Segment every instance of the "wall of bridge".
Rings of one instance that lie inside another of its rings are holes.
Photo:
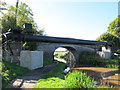
[[[37,51],[43,51],[43,55],[51,60],[54,60],[54,53],[57,48],[61,47],[65,48],[71,52],[74,56],[77,64],[79,64],[79,62],[80,54],[85,51],[91,52],[95,52],[95,49],[92,49],[96,47],[91,46],[80,45],[65,44],[55,43],[47,43],[39,42],[41,43],[36,43],[38,44]],[[20,63],[20,51],[21,53],[23,43],[21,42],[13,42],[9,43],[9,44],[12,50],[13,54],[13,56],[11,53],[9,47],[8,49],[8,45],[5,45],[4,48],[6,48],[7,51],[4,51],[3,54],[4,59],[13,63],[15,63],[19,65]],[[111,56],[111,52],[105,51],[103,49],[101,53],[100,51],[100,56],[104,58],[105,59],[109,59]],[[89,47],[93,47],[91,48]]]
[[[75,57],[76,61],[76,63],[79,63],[79,57],[80,55],[83,51],[94,52],[96,51],[94,49],[79,45],[66,44],[54,43],[38,43],[37,51],[38,50],[43,51],[44,52],[44,56],[52,60],[54,60],[54,55],[53,55],[56,49],[60,47],[61,47],[65,48],[71,52],[72,52]]]

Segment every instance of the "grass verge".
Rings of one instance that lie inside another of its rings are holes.
[[[86,74],[81,72],[77,71],[71,73],[71,72],[66,76],[65,77],[62,73],[64,69],[65,64],[61,63],[59,63],[56,67],[49,72],[43,76],[43,78],[38,81],[38,84],[37,82],[34,88],[90,88],[88,87],[92,88],[96,87],[93,85],[93,80],[90,79],[90,77],[86,77]]]
[[[62,73],[64,69],[65,64],[64,63],[61,63],[57,64],[55,68],[54,68],[49,72],[42,77],[43,78],[39,80],[38,83],[37,82],[34,88],[59,88],[63,87],[63,83],[65,82],[64,79],[64,75]]]
[[[87,78],[86,73],[80,72],[81,71],[76,71],[71,73],[71,72],[66,75],[66,76],[63,74],[62,73],[64,69],[65,65],[64,63],[58,63],[60,64],[56,65],[56,67],[42,77],[43,78],[39,80],[34,87],[35,88],[113,88],[113,86],[108,85],[104,84],[98,85],[94,85],[94,80],[90,77],[88,76]]]
[[[26,68],[16,65],[6,61],[2,61],[1,63],[0,61],[0,70],[2,78],[2,87],[5,88],[10,82],[12,80],[19,76],[21,76],[29,72],[30,72],[30,70]]]
[[[49,59],[45,57],[43,57],[43,66],[50,65],[51,64],[55,64],[57,62],[53,62],[55,61]]]

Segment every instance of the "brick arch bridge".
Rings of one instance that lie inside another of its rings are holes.
[[[60,47],[61,47],[65,48],[71,52],[72,52],[73,56],[74,55],[76,62],[77,63],[79,63],[79,58],[80,54],[84,51],[95,52],[95,50],[93,48],[87,47],[80,45],[65,44],[57,43],[44,43],[42,42],[38,44],[37,50],[43,51],[44,52],[44,56],[52,60],[54,60],[54,55],[53,55],[56,49]]]

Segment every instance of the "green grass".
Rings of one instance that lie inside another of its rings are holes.
[[[1,63],[0,61],[0,69],[2,77],[2,86],[3,88],[10,83],[10,81],[14,79],[19,76],[21,76],[29,72],[30,72],[30,70],[26,68],[16,65],[6,61],[2,61]]]
[[[39,80],[34,87],[35,88],[90,88],[95,87],[91,84],[93,84],[93,80],[90,79],[90,77],[86,77],[86,74],[81,72],[77,71],[70,73],[66,76],[65,77],[63,73],[62,75],[63,69],[64,71],[65,64],[61,63],[60,62],[57,66],[56,64],[56,67],[42,77],[43,78]]]
[[[45,57],[43,57],[43,66],[50,65],[51,64],[55,64],[57,62],[53,62],[55,61],[49,59]]]
[[[0,70],[2,77],[2,86],[3,88],[7,86],[5,85],[8,85],[11,81],[12,80],[19,76],[21,76],[31,71],[31,70],[28,69],[17,65],[11,63],[6,61],[2,61],[1,63],[0,61]],[[43,66],[50,65],[50,64],[54,64],[56,62],[53,62],[53,61],[46,58],[42,59],[45,60],[43,62]]]
[[[44,79],[51,77],[58,77],[62,79],[64,79],[64,75],[62,73],[64,70],[65,64],[64,63],[61,63],[57,64],[55,68],[54,68],[49,72],[42,77]]]
[[[113,88],[112,86],[104,84],[105,83],[101,83],[101,85],[94,85],[93,87],[93,82],[94,80],[90,77],[88,76],[87,78],[86,73],[84,73],[77,71],[70,73],[69,72],[66,76],[62,74],[63,70],[64,70],[65,64],[63,63],[59,63],[58,65],[49,72],[42,77],[43,78],[39,80],[38,83],[35,84],[34,88]]]
[[[52,77],[50,78],[44,79],[40,79],[38,83],[36,84],[34,88],[64,88],[64,86],[65,80],[61,79],[56,77],[57,78]]]
[[[93,80],[90,79],[90,77],[86,77],[86,74],[81,72],[77,71],[70,73],[66,76],[65,76],[62,74],[64,66],[66,65],[62,63],[59,64],[51,71],[43,76],[43,78],[38,81],[34,87],[35,88],[91,88],[96,87],[91,84],[93,84]]]
[[[42,77],[42,79],[40,79],[38,83],[37,82],[34,88],[58,88],[62,87],[65,81],[64,80],[64,75],[62,73],[64,69],[65,64],[64,63],[60,63],[58,64],[57,64],[55,68],[54,68],[49,72]]]

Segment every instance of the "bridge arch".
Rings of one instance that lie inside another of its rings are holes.
[[[68,50],[68,52],[66,56],[67,57],[66,62],[67,65],[71,67],[75,67],[77,58],[76,56],[77,54],[77,50],[71,45],[61,45],[57,47],[56,47],[54,51],[52,55],[53,55],[54,58],[54,56],[55,50],[57,50],[59,48],[66,48],[64,49]]]

